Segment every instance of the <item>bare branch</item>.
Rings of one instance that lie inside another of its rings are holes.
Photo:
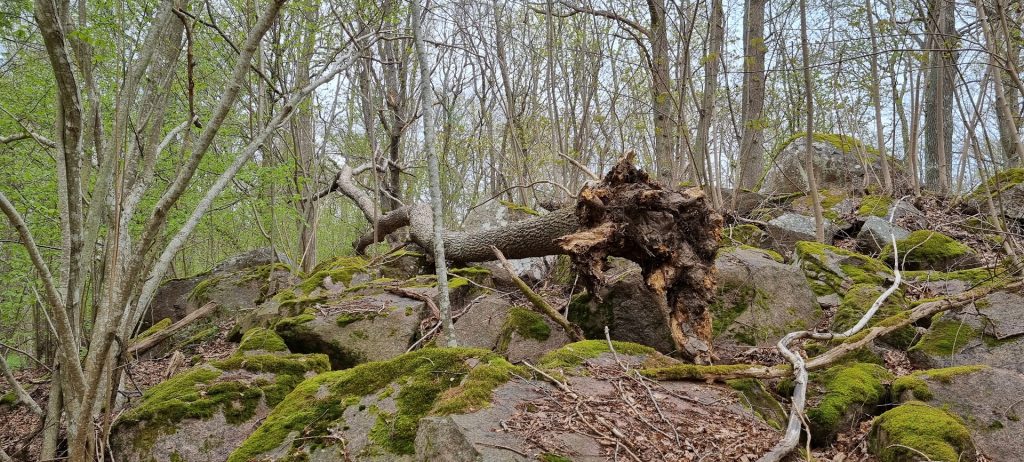
[[[38,404],[26,391],[14,377],[6,361],[6,352],[0,351],[0,370],[18,398],[20,402],[24,403],[33,413],[39,416],[43,416],[45,414]]]

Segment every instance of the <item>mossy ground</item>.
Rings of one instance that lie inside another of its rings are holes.
[[[904,239],[897,242],[901,262],[905,262],[908,268],[926,267],[945,263],[965,256],[972,252],[970,248],[948,236],[937,231],[925,230],[919,230],[913,232]],[[894,256],[892,244],[888,244],[882,251],[879,258],[890,262]]]
[[[811,424],[812,433],[820,442],[827,441],[841,429],[840,425],[854,413],[869,412],[882,402],[886,394],[885,382],[892,380],[892,375],[884,367],[870,363],[858,363],[834,367],[822,373],[812,375],[812,381],[816,386],[811,387],[812,392],[811,400],[817,403],[807,409],[807,417]]]
[[[393,414],[377,410],[377,423],[368,436],[377,449],[394,454],[411,454],[419,420],[429,414],[449,414],[477,409],[488,405],[493,389],[510,379],[513,373],[525,373],[500,357],[486,350],[458,348],[426,348],[385,361],[363,364],[348,370],[324,373],[303,382],[271,413],[260,427],[230,456],[229,461],[249,461],[282,445],[291,432],[299,432],[305,437],[292,443],[294,447],[314,447],[337,444],[337,440],[330,433],[330,429],[344,425],[342,415],[347,406],[357,405],[361,397],[377,393],[392,383],[400,388],[395,396],[397,411]],[[470,367],[470,360],[477,361],[475,367]]]
[[[973,450],[970,433],[958,418],[945,410],[929,406],[919,401],[911,401],[881,414],[873,423],[871,449],[879,458],[881,462],[901,462],[909,460],[918,460],[923,453],[929,460],[936,461],[954,462],[962,460],[963,455]]]

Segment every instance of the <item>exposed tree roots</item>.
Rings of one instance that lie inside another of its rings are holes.
[[[647,174],[633,165],[633,154],[627,154],[601,181],[588,184],[580,193],[575,207],[562,208],[543,216],[514,223],[502,228],[471,232],[448,232],[443,236],[447,259],[459,262],[494,260],[493,245],[509,258],[522,258],[559,254],[569,254],[591,292],[596,295],[603,282],[603,272],[607,267],[607,257],[620,257],[639,263],[646,283],[654,292],[662,296],[660,310],[669,323],[676,348],[683,358],[699,363],[708,363],[711,359],[711,316],[707,308],[715,293],[714,258],[722,228],[722,218],[710,208],[701,190],[694,188],[682,191],[669,190],[652,181]],[[425,249],[432,249],[430,208],[424,205],[415,205],[394,210],[377,220],[376,228],[359,239],[354,245],[358,252],[405,226],[409,226],[412,240]]]

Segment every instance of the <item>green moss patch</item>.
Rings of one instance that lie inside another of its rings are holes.
[[[883,195],[870,195],[863,198],[857,211],[857,216],[875,216],[885,218],[888,214],[889,209],[892,205],[893,199],[892,197]]]
[[[742,394],[741,403],[752,410],[755,414],[775,429],[780,431],[785,427],[788,416],[787,412],[768,390],[760,380],[754,379],[737,379],[725,381],[729,386]]]
[[[348,406],[357,406],[362,397],[374,395],[394,383],[399,389],[393,396],[397,410],[392,413],[369,407],[359,410],[377,413],[377,422],[369,434],[370,442],[382,452],[397,454],[412,454],[419,420],[430,413],[445,414],[462,412],[486,406],[494,388],[508,380],[517,369],[502,358],[486,350],[459,348],[427,348],[385,361],[363,364],[348,370],[324,373],[303,382],[269,415],[261,426],[230,456],[229,461],[245,461],[259,459],[261,455],[282,445],[293,431],[304,437],[292,442],[292,453],[303,453],[303,448],[339,444],[331,432],[332,428],[344,427],[343,413]]]
[[[834,367],[822,373],[813,375],[811,381],[821,385],[812,388],[818,392],[811,399],[817,403],[808,408],[807,417],[811,424],[812,434],[821,442],[830,440],[840,429],[842,425],[855,422],[858,414],[871,410],[883,401],[887,390],[884,384],[892,379],[891,374],[884,368],[876,364],[866,363],[858,363],[850,365]]]
[[[784,263],[784,257],[777,252],[769,249],[763,249],[749,245],[741,244],[740,245],[721,247],[718,250],[718,255],[728,254],[740,250],[747,250],[759,252],[780,263]]]
[[[941,312],[934,317],[930,330],[909,350],[918,351],[932,356],[947,357],[960,352],[974,339],[978,338],[982,334],[968,324],[945,318]]]
[[[239,351],[250,351],[259,350],[271,352],[286,352],[287,348],[281,337],[274,332],[262,327],[256,327],[247,331],[242,338],[239,347]]]
[[[984,199],[990,195],[994,196],[998,193],[1006,190],[1024,182],[1024,168],[1011,168],[999,172],[980,185],[969,194],[968,198],[977,200]]]
[[[971,454],[974,450],[970,434],[959,418],[945,410],[932,407],[918,401],[911,401],[881,414],[873,423],[871,438],[871,450],[883,462],[899,462],[919,459],[923,453],[929,460],[954,462],[962,459],[962,454]]]
[[[310,294],[316,289],[322,286],[324,280],[329,277],[332,281],[349,286],[354,275],[368,270],[369,262],[366,258],[355,256],[343,256],[330,260],[326,261],[316,266],[311,275],[302,281],[297,287],[305,294]]]
[[[539,341],[545,341],[550,337],[551,329],[549,325],[546,321],[544,315],[521,307],[514,307],[509,311],[500,333],[496,350],[503,354],[507,352],[513,333],[517,334],[521,337],[528,339]]]
[[[907,238],[896,242],[900,253],[899,257],[901,261],[905,261],[908,268],[929,267],[942,264],[965,256],[972,252],[970,248],[950,237],[936,231],[924,230],[913,231]],[[893,247],[890,243],[882,251],[880,258],[887,261],[893,260]]]
[[[533,209],[525,205],[518,204],[513,202],[504,200],[498,201],[504,206],[511,212],[517,212],[528,215],[536,216],[540,216],[540,213]]]
[[[706,365],[681,364],[669,366],[646,368],[640,371],[643,376],[659,380],[720,380],[725,376],[750,370],[752,366],[747,364],[723,365]]]
[[[741,224],[724,228],[722,232],[722,245],[727,246],[740,245],[757,246],[767,234],[764,231],[752,224]]]
[[[881,286],[892,273],[891,269],[880,260],[841,248],[815,242],[801,241],[795,244],[795,251],[799,264],[810,280],[812,288],[817,295],[826,295],[830,293],[843,293],[854,284],[860,283]]]

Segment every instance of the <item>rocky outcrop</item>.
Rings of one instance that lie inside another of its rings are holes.
[[[322,355],[288,354],[280,338],[268,331],[262,330],[247,334],[239,351],[226,359],[198,366],[177,375],[146,391],[142,401],[131,407],[118,418],[112,430],[111,450],[118,461],[158,461],[173,462],[223,460],[240,445],[270,412],[297,385],[306,377],[329,370],[327,358]]]
[[[530,309],[510,303],[506,298],[495,295],[489,295],[469,303],[455,322],[455,334],[460,346],[489,349],[502,355],[512,362],[527,360],[535,362],[547,352],[559,348],[571,341],[562,328],[545,316]]]
[[[864,187],[866,172],[873,181],[880,169],[882,159],[875,150],[850,137],[834,134],[816,133],[813,137],[812,147],[816,176],[819,188],[851,190]],[[773,157],[766,172],[759,192],[763,194],[781,194],[798,193],[807,191],[806,153],[806,140],[803,134],[796,134],[784,142]]]
[[[1024,434],[1024,403],[1020,399],[1024,394],[1024,376],[1020,372],[982,366],[960,366],[950,368],[925,370],[897,379],[893,385],[893,393],[903,401],[920,400],[932,406],[948,410],[959,418],[970,432],[973,441],[979,451],[992,461],[1009,461],[1024,460],[1024,448],[1019,437]]]
[[[826,296],[832,294],[843,294],[857,283],[870,284],[881,287],[893,276],[890,268],[879,260],[851,251],[828,245],[806,241],[795,244],[796,264],[803,270],[811,285],[812,290],[819,296]]]
[[[919,230],[911,233],[896,243],[899,254],[900,261],[904,268],[910,270],[930,270],[947,271],[971,268],[979,266],[980,262],[976,254],[971,248],[940,232],[928,230]],[[895,265],[893,247],[891,243],[884,247],[879,258]]]
[[[924,335],[908,352],[911,359],[918,367],[927,368],[982,364],[1024,373],[1024,364],[1019,360],[1024,354],[1024,297],[1018,293],[996,291],[962,309],[937,315]]]
[[[816,241],[816,225],[813,217],[791,213],[787,213],[766,223],[766,230],[769,236],[767,242],[768,247],[781,253],[788,253],[793,250],[798,241]],[[839,229],[826,217],[824,224],[824,230],[825,242],[831,243]]]
[[[974,211],[986,212],[990,209],[988,203],[991,199],[997,214],[1013,220],[1024,221],[1024,168],[1011,168],[998,173],[979,186],[967,196],[967,203]]]
[[[892,224],[886,219],[868,215],[856,236],[858,250],[872,254],[879,254],[888,244],[890,247],[894,236],[897,241],[906,239],[910,235],[910,231],[898,226]]]

